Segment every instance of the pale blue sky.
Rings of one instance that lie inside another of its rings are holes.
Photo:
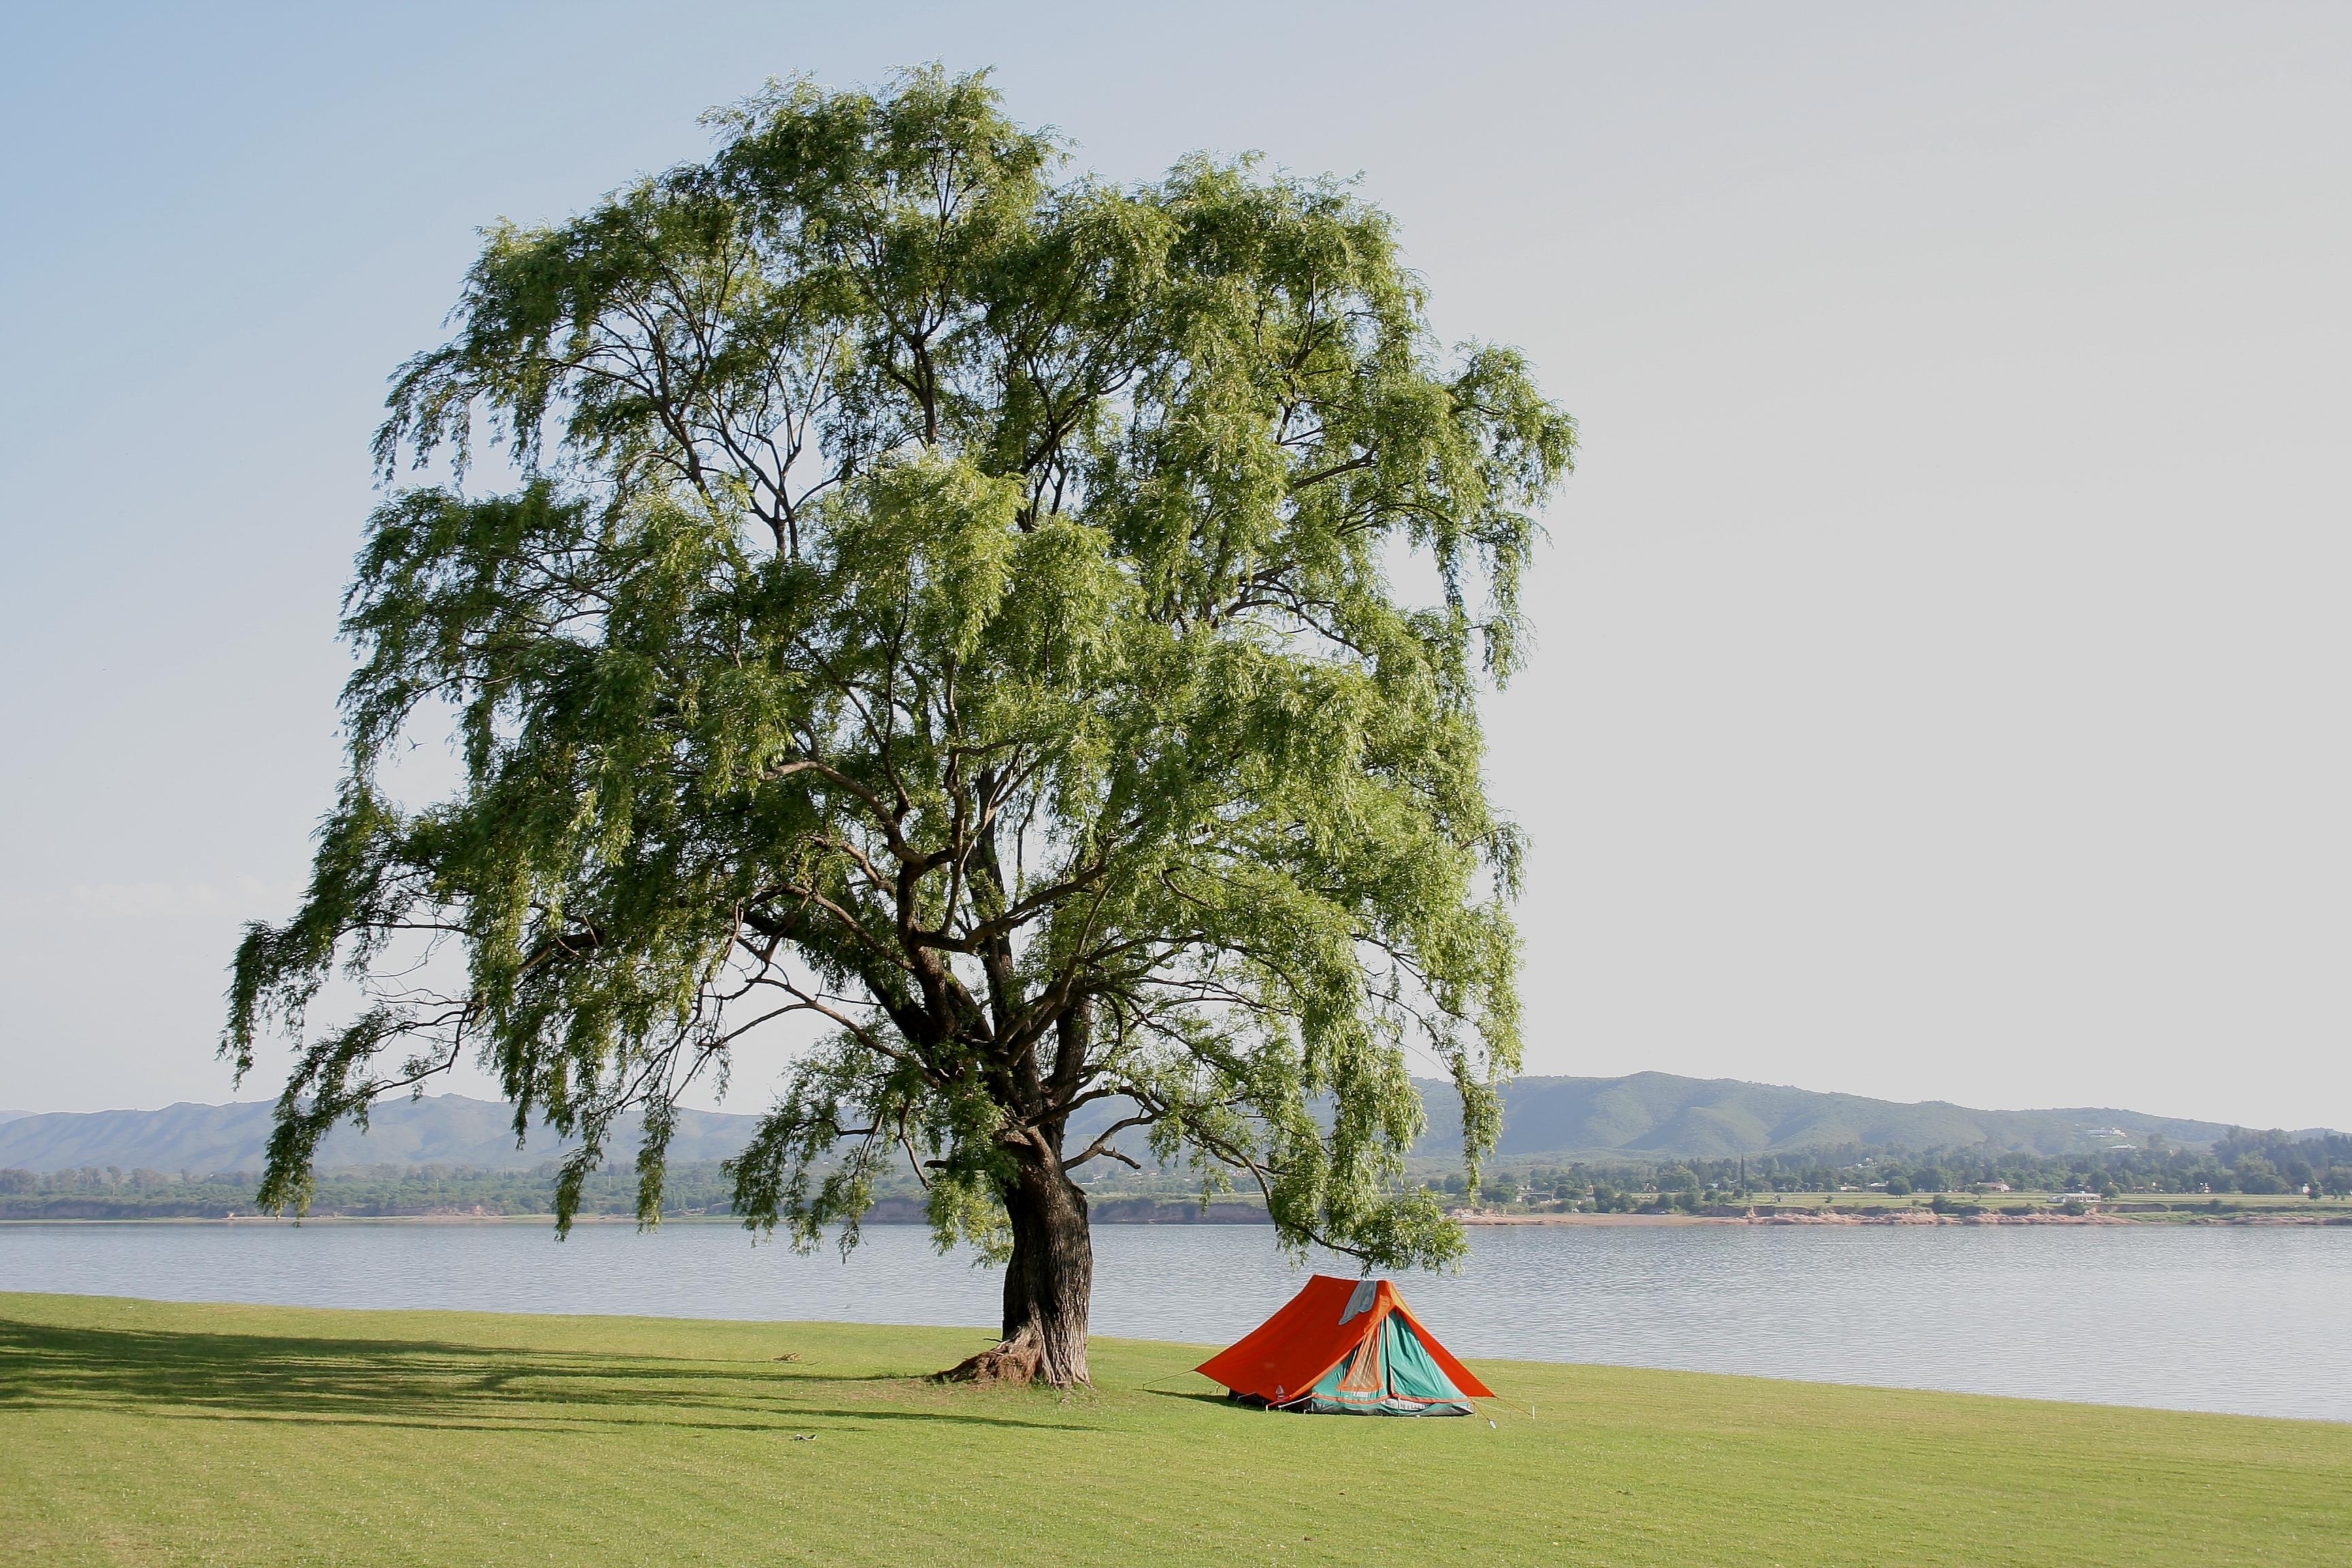
[[[1532,1072],[1664,1070],[2001,1106],[2103,1103],[2272,1124],[2352,1126],[2347,423],[2352,412],[2352,10],[2317,5],[874,5],[403,6],[14,6],[0,23],[1,291],[13,308],[0,383],[0,984],[1,1106],[60,1110],[228,1097],[210,1048],[236,921],[288,910],[335,773],[336,602],[371,495],[364,451],[390,368],[435,337],[483,222],[552,218],[706,144],[695,114],[793,69],[852,83],[921,59],[994,67],[1016,116],[1063,127],[1106,174],[1149,177],[1186,150],[1260,148],[1294,169],[1363,173],[1433,289],[1440,329],[1521,343],[1586,432],[1533,592],[1540,658],[1493,711],[1495,790],[1535,834],[1527,930]],[[751,1069],[730,1104],[765,1103]]]

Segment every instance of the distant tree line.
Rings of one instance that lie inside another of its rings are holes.
[[[1581,1162],[1498,1170],[1481,1186],[1481,1200],[1503,1205],[1592,1202],[1601,1212],[1632,1212],[1662,1206],[1692,1209],[1778,1193],[1879,1190],[1893,1195],[1969,1194],[2002,1185],[2016,1191],[2171,1194],[2221,1194],[2352,1196],[2352,1135],[2296,1138],[2285,1132],[2234,1129],[2210,1147],[2180,1148],[2153,1136],[2143,1145],[2050,1157],[1987,1146],[1920,1152],[1862,1147],[1712,1160]],[[1432,1189],[1467,1198],[1466,1184],[1457,1173],[1431,1181]]]
[[[1580,1162],[1495,1171],[1481,1188],[1481,1202],[1508,1205],[1592,1205],[1601,1212],[1694,1211],[1780,1193],[1853,1190],[1900,1195],[1971,1194],[2002,1184],[2017,1192],[2093,1192],[2110,1198],[2137,1194],[2352,1196],[2352,1135],[2298,1139],[2284,1132],[2234,1130],[2209,1148],[2175,1148],[2154,1137],[2144,1147],[2045,1157],[1985,1146],[1918,1152],[1861,1147],[1715,1160]],[[173,1173],[109,1165],[55,1171],[0,1170],[0,1219],[214,1218],[255,1213],[257,1172]],[[313,1214],[346,1217],[542,1215],[552,1211],[559,1165],[551,1161],[523,1172],[443,1164],[362,1166],[321,1173]],[[663,1213],[672,1217],[731,1215],[732,1187],[719,1161],[673,1163],[665,1176]],[[1198,1197],[1198,1175],[1148,1168],[1087,1184],[1096,1197]],[[636,1213],[635,1170],[613,1163],[585,1179],[580,1213],[604,1217]],[[1467,1184],[1456,1169],[1416,1181],[1452,1201],[1467,1202]],[[921,1198],[911,1179],[878,1184],[877,1199]]]
[[[0,1169],[0,1219],[217,1218],[256,1214],[258,1172],[169,1173],[145,1168],[85,1166],[48,1173]],[[313,1215],[348,1217],[543,1215],[552,1212],[560,1166],[552,1160],[534,1169],[519,1171],[439,1164],[419,1166],[377,1165],[320,1173]],[[666,1174],[666,1213],[674,1215],[730,1213],[731,1184],[717,1161],[674,1163]],[[592,1215],[635,1215],[637,1188],[635,1169],[614,1163],[587,1176],[579,1212]]]
[[[0,1168],[0,1219],[105,1219],[217,1218],[257,1215],[260,1172],[196,1172],[89,1165],[44,1173]],[[561,1164],[551,1160],[531,1170],[512,1170],[446,1163],[350,1167],[320,1172],[311,1214],[320,1217],[394,1217],[541,1215],[553,1212]],[[732,1215],[732,1183],[719,1161],[673,1163],[665,1173],[662,1214],[673,1217]],[[1146,1168],[1087,1184],[1096,1197],[1138,1197],[1170,1202],[1202,1196],[1197,1174]],[[634,1167],[615,1163],[586,1177],[578,1213],[591,1216],[635,1215],[638,1183]],[[875,1194],[879,1204],[920,1205],[924,1194],[911,1177],[898,1172],[876,1179]]]

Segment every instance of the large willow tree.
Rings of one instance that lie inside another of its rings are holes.
[[[1391,1266],[1444,1261],[1461,1239],[1428,1197],[1396,1180],[1422,1119],[1407,1066],[1416,1052],[1456,1081],[1473,1163],[1496,1127],[1495,1082],[1517,1061],[1513,833],[1485,800],[1476,689],[1513,668],[1533,510],[1570,464],[1573,430],[1507,350],[1475,345],[1441,359],[1386,217],[1341,186],[1200,158],[1135,188],[1061,177],[1056,142],[1009,121],[985,79],[929,71],[871,95],[784,84],[719,117],[716,155],[636,184],[565,225],[492,229],[455,313],[455,338],[403,368],[375,449],[389,485],[434,463],[446,482],[394,490],[372,519],[345,613],[361,660],[344,696],[350,767],[299,913],[246,933],[223,1047],[242,1073],[270,1032],[300,1043],[278,1115],[263,1201],[300,1206],[322,1135],[469,1057],[496,1071],[524,1130],[541,1115],[578,1142],[558,1189],[562,1221],[621,1124],[642,1118],[640,1216],[656,1217],[672,1107],[751,1030],[814,1023],[754,1142],[732,1167],[738,1214],[804,1244],[856,1222],[895,1161],[922,1179],[940,1245],[971,1239],[1004,1257],[1003,1343],[974,1372],[1083,1380],[1092,1259],[1080,1172],[1140,1150],[1262,1189],[1280,1234]],[[380,777],[390,749],[454,712],[464,782],[446,800],[406,809]],[[304,1016],[339,969],[360,982],[354,1016],[315,1036]],[[487,444],[516,478],[503,494],[468,489],[468,458]]]

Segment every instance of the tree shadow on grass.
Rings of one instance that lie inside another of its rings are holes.
[[[813,1417],[863,1423],[916,1422],[1070,1430],[1090,1428],[1006,1413],[896,1407],[865,1401],[899,1380],[860,1373],[838,1377],[761,1364],[485,1347],[445,1342],[79,1328],[0,1319],[0,1410],[63,1408],[141,1413],[182,1418],[333,1421],[456,1429],[577,1430],[641,1425],[748,1432],[804,1428]],[[931,1397],[970,1403],[971,1394],[928,1391]]]
[[[1153,1397],[1222,1407],[1250,1414],[1260,1413],[1262,1407],[1246,1405],[1234,1400],[1226,1393],[1148,1387],[1139,1391]]]

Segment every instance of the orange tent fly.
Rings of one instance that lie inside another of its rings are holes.
[[[1224,1384],[1235,1401],[1296,1412],[1394,1415],[1461,1415],[1473,1414],[1470,1399],[1494,1394],[1422,1325],[1390,1281],[1318,1276],[1258,1329],[1197,1369]]]

